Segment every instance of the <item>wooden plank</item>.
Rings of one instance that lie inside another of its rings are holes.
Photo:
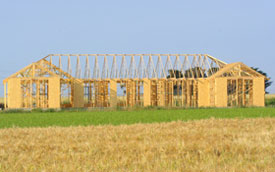
[[[82,82],[78,80],[74,80],[73,83],[73,91],[74,89],[73,96],[73,107],[80,108],[84,107],[84,89],[83,82]]]
[[[157,105],[161,106],[165,106],[165,85],[164,87],[165,82],[164,84],[165,81],[159,81],[159,86],[158,84],[159,90],[159,94],[158,92],[159,96],[159,104]]]
[[[227,107],[227,78],[216,78],[215,81],[215,106],[218,107]]]
[[[208,107],[210,106],[210,102],[209,87],[209,81],[204,79],[199,79],[198,84],[198,107]]]
[[[21,86],[21,79],[19,78],[10,78],[8,81],[8,95],[7,99],[8,98],[7,102],[9,110],[10,109],[15,109],[22,108],[22,103]]]
[[[264,77],[259,77],[261,78],[254,78],[253,81],[253,106],[262,107],[266,106],[265,105],[265,90]]]
[[[8,83],[4,82],[4,107],[6,110],[7,106],[7,84]]]
[[[35,81],[36,83],[36,106],[37,108],[41,108],[40,103],[39,99],[40,101],[40,93],[39,95],[40,89],[40,83],[39,85],[40,81]]]
[[[143,79],[144,95],[143,94],[144,104],[145,108],[146,106],[150,106],[151,104],[151,83],[150,85],[151,81],[148,79]]]
[[[116,80],[110,80],[110,107],[114,107],[113,108],[117,106],[117,84]]]
[[[60,108],[60,79],[59,77],[52,77],[48,79],[49,83],[48,81],[48,100],[49,98],[48,104],[48,108]]]

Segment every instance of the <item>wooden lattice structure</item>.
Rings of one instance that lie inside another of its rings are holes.
[[[34,63],[33,63],[12,75],[4,80],[4,99],[6,108],[54,108],[85,107],[113,107],[154,106],[177,107],[220,107],[243,106],[264,106],[264,97],[265,93],[264,82],[266,78],[264,76],[242,63],[236,63],[228,64],[209,55],[205,54],[51,54]]]

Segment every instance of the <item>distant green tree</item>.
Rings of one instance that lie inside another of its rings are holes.
[[[184,76],[185,74],[185,78],[193,78],[191,77],[196,78],[201,78],[206,77],[205,70],[200,67],[196,67],[186,70]]]
[[[169,71],[168,69],[168,73],[169,73],[167,77],[168,78],[183,78],[183,76],[182,72],[178,70],[174,70],[170,69]]]
[[[193,67],[195,68],[191,68],[187,70],[186,70],[184,74],[179,70],[171,70],[173,69],[168,70],[168,74],[167,78],[169,79],[170,78],[199,78],[206,77],[206,75],[205,70],[204,70],[200,67]],[[182,87],[180,84],[179,89],[177,84],[174,84],[174,95],[178,94],[177,93],[178,88],[180,92],[179,94],[181,94]]]
[[[265,91],[268,95],[270,93],[266,91],[267,88],[272,85],[273,81],[270,80],[271,78],[269,80],[265,80]],[[268,78],[268,77],[267,73],[263,72],[263,71],[256,67],[251,67],[252,69],[265,76]]]
[[[218,71],[219,71],[219,68],[217,67],[213,67],[207,71],[209,77],[210,76],[214,74]]]
[[[4,104],[2,103],[0,103],[0,110],[3,110],[4,108]]]
[[[183,78],[183,75],[181,71],[179,70],[174,70],[170,69],[169,71],[168,69],[168,73],[169,73],[167,77],[168,79],[171,78]],[[177,90],[178,86],[177,84],[174,84],[173,88],[174,86],[174,94],[176,94],[175,90]],[[181,90],[182,88],[180,85],[179,89]]]

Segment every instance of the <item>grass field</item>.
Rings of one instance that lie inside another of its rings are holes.
[[[244,172],[250,171],[257,172],[275,172],[275,118],[256,118],[254,119],[212,119],[183,122],[177,122],[154,124],[142,124],[111,126],[69,127],[65,128],[58,127],[44,128],[13,128],[0,130],[0,171],[24,171],[28,172],[43,171],[64,171],[68,172],[83,171],[150,171],[161,172],[176,171],[180,172],[185,171],[192,171],[219,172],[224,171],[229,172],[233,171]],[[260,109],[253,109],[259,112]]]
[[[86,111],[80,112],[42,112],[20,113],[0,113],[0,128],[21,127],[37,127],[60,126],[78,126],[101,125],[106,125],[110,124],[115,125],[125,124],[146,123],[151,123],[168,122],[180,120],[184,121],[191,120],[203,119],[212,118],[244,118],[267,117],[275,117],[275,108],[239,108],[209,109],[180,109],[158,110],[154,109],[150,110],[146,110],[118,111],[94,111],[90,112]]]

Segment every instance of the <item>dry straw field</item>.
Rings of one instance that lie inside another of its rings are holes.
[[[266,97],[268,99],[275,98],[275,94],[266,94],[265,98]]]
[[[106,171],[154,171],[158,172],[181,171],[236,171],[240,172],[244,171],[275,172],[275,118],[258,118],[256,119],[212,119],[184,122],[159,123],[151,124],[142,124],[111,126],[71,127],[64,128],[60,127],[40,128],[13,128],[0,130],[0,171],[25,171],[29,172],[34,171]]]

